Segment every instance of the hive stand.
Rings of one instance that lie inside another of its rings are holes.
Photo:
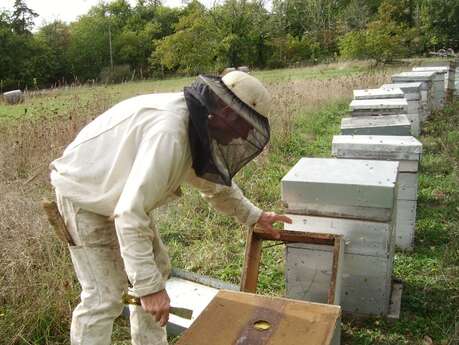
[[[339,305],[341,297],[341,290],[342,272],[344,249],[343,235],[341,235],[293,231],[285,230],[279,231],[280,237],[279,239],[274,238],[271,234],[255,228],[251,228],[248,233],[246,244],[245,260],[241,282],[241,291],[256,293],[262,249],[262,243],[264,240],[279,241],[286,243],[300,243],[321,245],[333,247],[332,271],[328,293],[327,303]]]

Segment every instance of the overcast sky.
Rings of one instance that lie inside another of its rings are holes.
[[[58,19],[68,23],[76,20],[78,16],[85,14],[91,7],[98,4],[101,0],[26,0],[26,4],[37,13],[39,14],[35,21],[36,26],[41,26],[45,23]],[[14,0],[0,0],[0,8],[12,11]],[[181,6],[181,0],[162,0],[163,5],[170,7]],[[207,3],[212,4],[214,1],[208,0],[200,1],[205,4]],[[136,0],[127,0],[131,5],[135,5]],[[105,2],[110,2],[109,0],[105,0]]]

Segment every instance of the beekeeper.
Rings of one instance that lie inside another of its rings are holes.
[[[246,164],[260,153],[269,140],[270,130],[266,115],[270,105],[270,94],[254,76],[235,70],[222,77],[199,76],[191,86],[178,93],[151,94],[131,98],[116,105],[88,124],[65,150],[62,156],[51,163],[51,182],[55,189],[59,208],[75,245],[70,247],[72,261],[82,290],[80,303],[73,312],[71,328],[71,344],[100,345],[110,344],[113,322],[123,310],[122,295],[127,290],[141,300],[141,306],[130,306],[130,321],[133,345],[167,345],[165,326],[169,315],[169,298],[164,286],[171,268],[167,252],[148,213],[179,195],[181,183],[188,183],[199,190],[204,198],[222,213],[234,217],[241,223],[259,226],[274,234],[273,222],[290,222],[286,216],[263,211],[251,203],[231,179]]]

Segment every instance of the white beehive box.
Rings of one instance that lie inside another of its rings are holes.
[[[401,249],[408,250],[412,250],[414,245],[414,241],[416,224],[416,216],[417,200],[397,200],[397,204],[395,213],[396,215],[395,224],[396,222],[395,239],[395,244]]]
[[[428,107],[427,109],[427,113],[429,116],[431,112],[436,106],[435,91],[438,87],[438,81],[437,72],[433,71],[419,72],[415,72],[412,71],[408,72],[403,72],[392,76],[392,82],[395,83],[420,82],[426,83],[428,89],[427,94],[427,102],[424,104]]]
[[[455,73],[454,90],[454,94],[455,96],[459,96],[459,68],[456,68]]]
[[[343,263],[343,270],[341,286],[342,293],[341,306],[344,312],[361,315],[387,315],[389,311],[392,281],[393,253],[383,257],[378,256],[351,254],[344,254]],[[326,303],[328,286],[331,278],[332,256],[332,251],[324,246],[291,244],[286,247],[286,283],[287,297],[322,303]]]
[[[339,158],[389,160],[397,160],[401,161],[399,169],[397,203],[396,215],[397,219],[396,224],[396,245],[402,249],[412,249],[414,245],[415,222],[415,218],[408,218],[408,215],[415,215],[418,185],[418,173],[413,168],[418,166],[422,151],[422,144],[413,137],[393,136],[346,136],[342,135],[333,137],[332,151],[333,155]],[[404,201],[410,201],[408,210],[407,203]]]
[[[418,136],[420,133],[421,126],[421,122],[427,117],[427,112],[429,108],[427,104],[427,84],[420,82],[412,82],[414,83],[385,84],[381,86],[381,89],[390,90],[396,89],[400,89],[404,92],[405,98],[408,103],[407,115],[409,119],[412,124],[412,130],[411,135]]]
[[[401,99],[379,99],[357,100],[353,100],[350,104],[350,109],[352,116],[363,116],[386,115],[391,115],[406,114],[408,110],[408,104],[406,99],[399,98]]]
[[[393,227],[391,223],[339,218],[287,214],[292,218],[292,224],[285,224],[285,230],[304,231],[323,233],[331,233],[343,235],[345,242],[345,251],[343,260],[341,290],[342,290],[341,305],[344,311],[359,314],[386,315],[389,309],[389,300],[391,293],[391,288],[394,242],[394,236]],[[318,302],[327,303],[327,290],[331,275],[332,251],[328,247],[306,244],[289,244],[286,249],[286,288],[288,297]]]
[[[402,90],[398,88],[388,89],[384,89],[381,88],[377,89],[361,89],[353,90],[354,100],[377,99],[387,99],[400,98],[404,98],[405,96]]]
[[[320,158],[303,158],[281,179],[282,199],[288,211],[297,214],[386,221],[390,221],[396,192],[396,183],[399,163],[386,161],[347,160]]]
[[[441,71],[446,73],[445,78],[445,90],[449,89],[454,88],[455,69],[450,66],[423,66],[421,67],[415,67],[411,70],[416,71],[421,71],[419,72],[426,71]]]
[[[3,93],[3,98],[5,99],[6,103],[11,104],[11,105],[20,103],[24,101],[24,95],[22,91],[20,90],[12,90],[14,91],[10,91]]]
[[[408,115],[388,115],[384,116],[365,116],[342,118],[341,123],[341,135],[396,135],[407,136],[411,134],[411,123],[407,116]]]
[[[436,73],[433,82],[434,92],[435,106],[437,110],[442,108],[445,104],[446,96],[446,88],[448,81],[447,75],[448,69],[447,67],[436,67],[438,68],[430,67],[414,67],[412,70],[415,72],[428,72],[435,71]]]

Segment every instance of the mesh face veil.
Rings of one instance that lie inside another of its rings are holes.
[[[240,100],[222,81],[220,77],[199,76],[190,87],[185,87],[184,94],[190,114],[190,118],[188,131],[194,170],[197,176],[216,183],[231,186],[231,181],[234,175],[245,165],[262,152],[270,137],[270,129],[268,119]]]

